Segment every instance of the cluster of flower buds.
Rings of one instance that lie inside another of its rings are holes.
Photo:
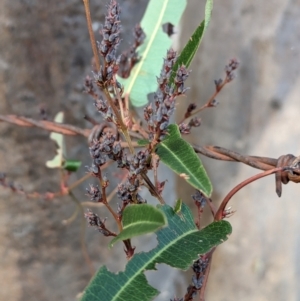
[[[195,274],[192,277],[192,283],[196,290],[198,290],[202,287],[204,278],[204,276],[197,277]]]
[[[221,78],[217,80],[214,80],[215,85],[216,89],[216,91],[220,91],[222,83],[223,83],[223,81]]]
[[[133,156],[129,162],[129,175],[130,177],[138,175],[147,170],[149,162],[148,163],[149,156],[149,152],[146,148],[146,150],[142,150]]]
[[[206,204],[207,200],[205,196],[198,190],[196,190],[196,192],[193,196],[192,194],[192,199],[195,201],[196,205],[200,207],[200,208],[204,208],[204,207]]]
[[[179,125],[179,129],[182,135],[183,134],[190,134],[190,132],[192,127],[199,127],[201,124],[201,119],[197,117],[194,117],[196,118],[192,118],[188,123],[182,123]]]
[[[96,227],[97,230],[105,236],[115,236],[115,233],[112,232],[107,229],[105,225],[105,219],[103,220],[96,214],[89,210],[84,214],[86,219],[87,219],[90,226],[95,227]]]
[[[187,291],[187,295],[189,298],[184,300],[193,300],[196,296],[198,291],[202,288],[205,276],[204,275],[208,265],[209,261],[206,255],[201,255],[198,260],[194,262],[192,268],[194,272],[193,276],[192,277],[192,284],[188,286]]]
[[[164,60],[163,66],[159,78],[157,78],[157,81],[159,85],[159,90],[163,93],[166,88],[170,78],[173,67],[176,61],[177,52],[172,49],[171,49],[169,50],[168,50],[166,58]]]
[[[97,93],[95,93],[94,81],[90,76],[86,76],[84,85],[85,89],[85,92],[93,96]]]
[[[117,195],[119,199],[123,202],[123,206],[120,207],[119,214],[120,215],[127,204],[132,203],[144,203],[146,202],[137,192],[140,185],[140,174],[144,172],[148,169],[148,165],[149,151],[147,150],[142,150],[135,154],[129,161],[128,159],[125,166],[129,171],[127,181],[123,184],[118,186],[118,190]]]
[[[124,209],[126,205],[130,203],[144,203],[146,202],[137,192],[138,189],[140,184],[140,182],[137,178],[133,183],[132,183],[129,178],[124,184],[120,184],[118,187],[117,197],[123,202],[123,207]]]
[[[98,176],[100,173],[100,167],[106,163],[107,157],[106,155],[102,153],[99,147],[99,143],[97,141],[93,141],[93,142],[89,149],[91,157],[92,157],[93,161],[92,165],[89,169],[89,173],[90,171],[94,176]]]
[[[200,256],[199,259],[194,262],[192,268],[194,272],[194,273],[199,274],[203,274],[205,271],[207,267],[209,262],[208,258],[204,256]]]
[[[145,34],[143,30],[140,25],[141,24],[137,24],[134,29],[134,42],[130,49],[122,53],[120,59],[119,66],[119,70],[118,74],[123,78],[128,78],[132,69],[134,66],[139,60],[140,59],[137,52],[137,48],[142,44],[145,38]]]
[[[115,119],[113,111],[111,107],[107,105],[107,100],[106,100],[101,97],[94,102],[94,104],[99,113],[101,113],[102,117],[107,121],[109,122],[113,122]]]
[[[90,168],[90,172],[92,172],[96,177],[100,167],[101,166],[106,163],[107,159],[108,158],[117,162],[117,166],[120,168],[128,168],[129,164],[126,155],[123,150],[120,143],[116,141],[116,136],[109,133],[104,133],[100,140],[94,140],[89,148],[91,157],[92,157],[93,161],[92,167]]]
[[[122,218],[123,211],[127,205],[133,203],[138,204],[142,204],[148,202],[142,198],[140,194],[137,193],[138,188],[140,183],[138,179],[136,179],[132,185],[132,180],[128,179],[127,180],[124,184],[120,184],[118,187],[117,197],[122,201],[122,205],[118,205],[118,210],[117,212],[120,219]]]
[[[101,42],[98,45],[98,50],[100,54],[104,59],[104,63],[99,72],[95,75],[95,79],[98,85],[102,88],[106,83],[109,87],[111,81],[113,80],[113,76],[118,72],[118,61],[116,52],[120,41],[120,32],[121,28],[120,21],[120,9],[119,5],[115,0],[111,0],[109,5],[105,19],[105,24],[100,32],[103,38]]]
[[[162,70],[160,76],[157,80],[159,86],[159,90],[154,96],[154,104],[147,106],[144,110],[144,117],[148,124],[149,135],[149,139],[151,142],[154,138],[158,142],[165,137],[167,128],[169,124],[169,120],[175,109],[175,103],[176,97],[184,94],[186,90],[184,87],[184,83],[190,73],[187,70],[184,66],[179,67],[175,75],[174,84],[169,84],[169,81],[172,74],[172,69],[175,63],[176,59],[176,52],[172,49],[167,52],[167,56],[164,62]]]
[[[238,68],[239,64],[239,63],[237,59],[231,59],[229,62],[229,64],[225,66],[226,77],[228,82],[232,81],[235,77],[234,71]]]
[[[103,201],[102,196],[101,189],[100,191],[99,186],[90,185],[90,187],[86,189],[88,197],[89,196],[91,200],[91,201],[100,202],[102,202]]]

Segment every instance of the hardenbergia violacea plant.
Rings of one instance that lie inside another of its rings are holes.
[[[234,80],[240,62],[233,57],[225,67],[223,78],[214,80],[215,90],[207,102],[201,105],[190,99],[188,89],[185,85],[187,78],[192,75],[189,68],[193,58],[199,47],[210,20],[214,0],[206,0],[205,18],[199,25],[181,52],[172,49],[170,36],[178,25],[187,2],[182,0],[150,0],[142,21],[134,27],[132,43],[129,49],[120,53],[118,47],[122,42],[121,8],[117,0],[110,0],[103,26],[100,30],[101,41],[95,40],[88,0],[83,0],[93,53],[93,61],[90,74],[84,79],[85,93],[90,94],[99,118],[83,117],[91,123],[91,128],[85,129],[63,123],[63,113],[59,112],[53,122],[46,119],[39,120],[13,115],[0,116],[0,120],[26,127],[36,126],[52,132],[51,137],[57,144],[57,154],[53,160],[47,162],[48,168],[57,168],[60,173],[60,190],[56,192],[38,193],[27,193],[24,189],[9,181],[5,174],[1,174],[0,184],[29,199],[40,198],[50,200],[69,194],[78,207],[77,211],[88,224],[102,235],[109,248],[124,248],[126,269],[116,274],[111,272],[103,265],[96,273],[82,241],[82,250],[93,277],[81,296],[81,301],[151,301],[160,293],[147,282],[144,272],[155,269],[156,264],[163,263],[181,270],[193,269],[193,276],[184,296],[179,297],[169,296],[170,301],[203,300],[214,252],[219,245],[227,240],[233,229],[226,219],[235,213],[228,204],[233,195],[250,183],[268,175],[275,174],[277,195],[281,196],[282,184],[300,181],[300,159],[292,155],[285,155],[277,159],[253,156],[245,156],[221,147],[192,145],[183,138],[201,125],[200,112],[218,105],[216,98],[225,86]],[[240,183],[227,194],[219,206],[212,200],[212,184],[200,159],[198,153],[213,159],[240,162],[263,171]],[[70,183],[70,174],[77,171],[81,162],[68,158],[65,149],[63,135],[80,135],[85,137],[91,161],[84,175],[77,181]],[[159,167],[163,163],[196,190],[191,197],[194,202],[194,208],[189,208],[184,199],[171,199],[163,192],[168,182],[160,175]],[[158,244],[155,248],[147,252],[141,252],[132,242],[132,238],[155,232]],[[108,218],[114,220],[117,230],[112,230],[107,222],[90,208],[83,209],[92,203],[104,205],[112,215]],[[88,182],[85,193],[89,201],[80,202],[72,190],[92,177],[96,179],[97,184]],[[179,122],[174,122],[174,114],[178,100],[187,104]],[[106,171],[111,164],[118,170],[119,183],[112,188],[110,182],[114,176]],[[204,227],[200,221],[206,205],[211,211],[211,222]],[[143,114],[136,112],[138,107],[143,107]],[[192,210],[196,211],[197,219],[193,219]],[[149,191],[146,200],[144,191]],[[165,34],[165,27],[171,29]]]

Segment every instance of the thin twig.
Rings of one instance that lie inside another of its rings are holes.
[[[147,175],[148,174],[143,173],[141,174],[146,183],[151,194],[155,196],[159,201],[161,204],[165,204],[165,202],[161,195],[159,193],[156,188],[151,181]]]
[[[97,203],[89,201],[85,201],[87,202],[81,202],[82,206],[91,207],[102,207],[104,204],[101,202],[97,202]],[[110,203],[112,199],[113,199],[116,194],[118,190],[118,186],[116,186],[107,197],[107,202]],[[124,184],[127,179],[126,175],[122,180],[119,185],[120,185]]]
[[[66,135],[81,135],[85,137],[88,137],[91,130],[87,129],[82,129],[71,125],[59,123],[54,122],[46,120],[35,120],[31,118],[27,118],[22,116],[10,115],[0,115],[0,121],[4,121],[10,123],[25,127],[37,127],[50,131]]]
[[[91,17],[89,4],[89,0],[83,0],[84,5],[85,9],[86,16],[88,28],[91,43],[95,61],[97,71],[99,72],[101,67],[96,43],[93,30],[92,27],[92,22]]]
[[[210,251],[211,255],[210,253],[208,265],[205,271],[204,276],[204,281],[199,293],[199,301],[205,301],[205,296],[204,296],[208,280],[209,273],[210,273],[212,258],[213,252],[214,252],[216,248]]]
[[[102,195],[103,203],[107,208],[110,212],[114,218],[117,224],[120,233],[122,231],[123,227],[121,222],[118,217],[118,216],[114,211],[109,204],[107,200],[106,192],[106,188],[107,186],[104,180],[103,179],[101,170],[100,168],[97,176],[99,179],[102,191]]]
[[[185,120],[199,113],[205,109],[209,107],[215,107],[215,105],[213,103],[216,97],[226,84],[229,82],[227,77],[223,80],[222,84],[218,86],[215,91],[203,106],[198,109],[191,112],[186,116],[184,116],[182,120],[179,122],[177,123],[179,124],[183,123]]]

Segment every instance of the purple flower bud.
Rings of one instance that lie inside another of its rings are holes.
[[[90,185],[90,187],[86,189],[87,193],[87,194],[90,198],[92,201],[101,202],[103,201],[102,196],[102,194],[98,186],[96,186]]]
[[[169,123],[170,122],[166,121],[162,123],[161,122],[160,129],[161,131],[162,129],[162,131],[166,129],[168,127]]]
[[[206,205],[206,197],[198,190],[195,191],[197,192],[193,195],[192,196],[193,200],[200,205],[201,209],[202,208]]]
[[[194,275],[192,277],[192,282],[195,288],[198,290],[202,287],[204,278],[204,276],[202,276],[198,278],[196,277],[198,276]]]

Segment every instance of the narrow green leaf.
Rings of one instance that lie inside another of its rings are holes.
[[[145,139],[141,139],[137,141],[137,144],[140,146],[145,146],[149,144],[149,140]]]
[[[158,243],[157,247],[149,252],[136,254],[127,264],[125,271],[115,274],[108,271],[106,267],[102,267],[86,289],[81,301],[123,301],[127,300],[134,301],[150,301],[158,294],[157,290],[149,285],[144,274],[144,270],[154,270],[157,263],[164,263],[176,268],[186,270],[192,265],[193,261],[197,259],[199,254],[204,254],[214,247],[225,241],[232,230],[230,224],[226,221],[222,221],[214,222],[200,231],[195,226],[192,214],[187,206],[183,203],[182,208],[183,220],[174,212],[173,208],[167,205],[161,206],[168,220],[168,226],[158,231],[157,234]]]
[[[175,63],[172,70],[172,74],[170,78],[169,84],[173,84],[175,76],[176,73],[179,67],[183,65],[187,67],[189,66],[193,58],[199,47],[202,40],[204,34],[209,24],[213,7],[213,0],[208,0],[206,1],[205,12],[205,18],[196,29],[182,51]]]
[[[64,160],[63,167],[62,165],[63,169],[64,169],[71,172],[76,172],[79,168],[80,167],[82,162],[77,160],[66,160],[65,162]]]
[[[182,139],[177,125],[171,124],[168,128],[168,137],[160,143],[157,147],[156,152],[160,158],[160,160],[176,173],[184,179],[191,185],[202,192],[209,197],[212,192],[212,185],[209,179],[200,159],[195,152],[191,145],[183,139]]]
[[[158,76],[160,72],[163,60],[172,43],[171,39],[168,36],[163,30],[162,26],[166,23],[172,23],[173,25],[177,25],[186,6],[186,0],[151,0],[148,5],[145,13],[141,22],[141,26],[146,35],[144,43],[139,47],[138,52],[141,59],[139,63],[132,70],[129,78],[125,79],[118,77],[118,81],[124,86],[124,93],[129,94],[132,105],[139,107],[148,103],[147,94],[154,92],[157,88],[156,76]]]
[[[166,225],[166,220],[165,216],[161,210],[156,208],[153,206],[146,204],[140,204],[138,205],[131,205],[126,207],[123,213],[122,221],[123,225],[123,231],[110,242],[110,247],[112,247],[117,241],[129,239],[133,237],[138,236],[149,233],[152,233],[156,231],[160,228]]]

